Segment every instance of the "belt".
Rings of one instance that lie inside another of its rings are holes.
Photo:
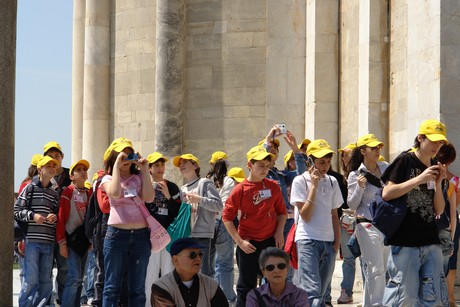
[[[363,217],[357,217],[356,222],[359,223],[371,223],[373,222]]]

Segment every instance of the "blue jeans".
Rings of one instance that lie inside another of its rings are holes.
[[[18,302],[20,307],[36,306],[42,301],[46,302],[51,297],[52,291],[52,280],[51,276],[53,263],[53,259],[54,243],[35,243],[26,241],[25,247],[26,251],[24,259],[24,281],[20,290]]]
[[[70,248],[68,248],[68,254],[67,263],[68,269],[67,274],[67,278],[65,286],[62,297],[62,305],[72,307],[70,306],[80,307],[80,296],[82,289],[82,282],[86,261],[86,253],[82,258],[74,251]]]
[[[345,290],[350,297],[353,293],[353,288],[355,279],[356,263],[355,265],[356,260],[348,248],[347,243],[351,236],[346,229],[340,226],[341,232],[341,241],[340,246],[343,259],[342,267],[342,271],[343,277],[341,284],[341,288]]]
[[[94,298],[94,291],[95,271],[96,269],[95,254],[94,250],[90,250],[87,254],[85,273],[83,280],[83,287],[81,297],[80,296],[82,302],[82,298],[85,302],[86,301],[90,298]]]
[[[221,287],[228,301],[232,301],[236,300],[236,294],[233,288],[234,280],[233,266],[234,256],[234,249],[233,240],[226,229],[223,221],[219,219],[220,220],[216,220],[216,229],[217,235],[211,247],[211,259],[215,259],[215,278]]]
[[[103,307],[117,307],[122,285],[123,274],[126,268],[128,275],[128,300],[130,306],[144,306],[146,301],[145,290],[145,279],[148,262],[151,253],[150,236],[148,228],[133,230],[126,230],[108,226],[107,232],[104,242],[104,252],[105,280],[103,294]]]
[[[194,238],[199,241],[205,247],[200,250],[203,252],[202,266],[201,269],[201,273],[206,275],[212,278],[214,275],[214,268],[213,261],[211,261],[211,238],[198,238]]]
[[[383,301],[384,306],[446,306],[448,301],[447,288],[442,265],[442,252],[437,244],[418,247],[411,247],[391,246],[391,252],[388,260],[387,271],[389,275],[389,280],[385,289]]]
[[[327,288],[331,281],[335,265],[336,252],[333,248],[333,242],[329,242],[307,239],[297,240],[298,264],[298,272],[300,280],[300,287],[307,291],[311,307],[324,306],[324,301],[323,297]]]

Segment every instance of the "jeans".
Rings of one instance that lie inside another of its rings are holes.
[[[315,307],[320,306],[324,306],[324,301],[323,297],[329,284],[330,284],[335,265],[336,252],[333,248],[333,242],[328,242],[308,239],[297,240],[298,264],[298,269],[300,280],[300,287],[307,291],[309,298],[310,306]]]
[[[200,242],[200,244],[204,245],[205,247],[201,249],[203,253],[201,273],[208,276],[212,278],[214,275],[214,268],[213,264],[211,260],[211,238],[194,238]]]
[[[347,243],[351,236],[345,228],[341,227],[341,241],[340,246],[343,259],[342,267],[342,271],[343,277],[341,284],[341,289],[345,289],[346,292],[350,297],[353,293],[353,288],[355,279],[356,265],[356,260],[348,248]]]
[[[363,306],[381,306],[386,282],[386,266],[388,259],[389,251],[389,247],[384,245],[384,235],[374,226],[370,222],[357,223],[355,232],[361,251],[361,259],[364,264],[363,268],[364,276],[365,276],[364,283]]]
[[[95,271],[94,290],[94,295],[93,306],[102,306],[102,302],[104,285],[105,273],[104,260],[104,256],[102,251],[95,250],[95,259],[96,267]]]
[[[50,299],[52,292],[52,280],[51,276],[52,272],[54,244],[52,243],[35,243],[26,241],[25,245],[26,251],[24,259],[24,281],[20,290],[18,302],[20,307],[37,306],[41,301],[45,302]]]
[[[261,277],[258,260],[262,250],[266,248],[271,246],[275,246],[275,241],[273,237],[262,241],[256,241],[250,240],[250,242],[256,249],[256,251],[250,254],[247,254],[238,247],[237,246],[236,253],[236,258],[238,266],[239,271],[239,275],[237,283],[237,300],[236,307],[245,307],[246,303],[246,297],[249,292],[253,289],[257,287],[257,279],[260,274]]]
[[[389,280],[385,289],[383,304],[385,306],[446,306],[448,301],[447,288],[442,266],[442,252],[438,245],[432,245],[413,247],[391,246],[391,252],[388,261],[388,268]]]
[[[146,302],[145,307],[151,307],[151,290],[152,284],[160,278],[160,272],[162,277],[163,276],[172,271],[174,268],[170,254],[166,249],[164,249],[157,253],[151,253],[149,260],[145,282]]]
[[[228,301],[232,301],[236,300],[236,294],[233,288],[234,280],[233,268],[234,254],[234,249],[233,240],[226,229],[222,220],[218,219],[215,226],[217,235],[211,246],[211,259],[215,259],[215,274],[214,278],[216,279],[223,291]]]
[[[68,266],[67,265],[67,259],[60,255],[60,250],[59,246],[56,242],[54,245],[54,260],[56,264],[57,271],[56,280],[57,287],[56,292],[58,295],[58,299],[62,299],[63,292],[64,290],[67,277]]]
[[[86,298],[86,302],[89,298],[94,298],[94,289],[95,275],[96,267],[95,252],[94,250],[90,250],[87,254],[85,273],[83,280],[83,288],[81,298],[82,299]]]
[[[86,253],[82,258],[74,251],[70,248],[68,248],[68,252],[67,265],[68,265],[67,278],[65,286],[62,297],[62,305],[72,307],[70,306],[80,307],[80,297],[82,289],[82,284],[84,271],[86,263]]]
[[[104,244],[105,285],[103,292],[103,307],[117,307],[122,285],[123,274],[126,267],[128,274],[128,301],[130,306],[144,306],[146,301],[145,290],[145,280],[148,262],[151,253],[150,236],[148,228],[132,230],[126,230],[108,226]]]

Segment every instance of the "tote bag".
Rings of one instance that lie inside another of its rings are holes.
[[[139,204],[136,202],[142,214],[146,220],[149,226],[150,232],[150,237],[151,247],[152,251],[156,253],[162,250],[171,242],[171,238],[166,230],[150,213],[146,208],[144,203]]]
[[[191,226],[190,222],[191,216],[191,205],[187,203],[182,202],[179,212],[177,216],[172,223],[168,226],[167,231],[172,241],[166,246],[167,251],[170,252],[171,243],[180,238],[185,238],[190,236],[191,230]]]

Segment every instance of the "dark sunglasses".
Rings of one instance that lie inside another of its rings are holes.
[[[270,264],[266,266],[265,265],[265,270],[270,272],[274,270],[276,265]],[[279,270],[283,270],[287,267],[286,263],[278,263],[276,266]]]
[[[197,252],[193,251],[191,252],[187,255],[188,254],[186,254],[182,256],[186,256],[193,260],[194,259],[198,257],[203,258],[204,255],[202,251]]]

